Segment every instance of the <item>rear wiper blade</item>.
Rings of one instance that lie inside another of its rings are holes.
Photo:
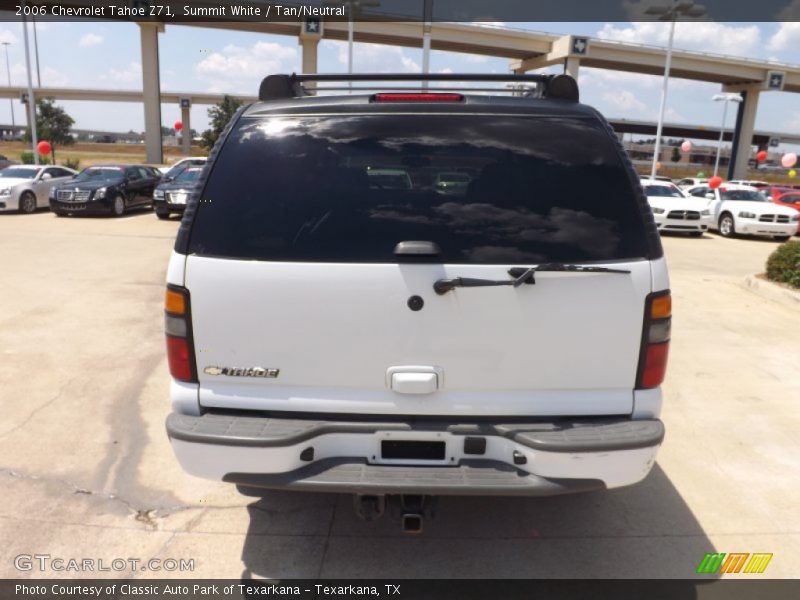
[[[440,295],[459,287],[512,286],[516,288],[523,284],[535,284],[535,272],[574,272],[605,273],[616,273],[629,274],[631,270],[617,269],[605,267],[557,263],[545,263],[536,267],[517,267],[509,269],[508,274],[514,279],[508,280],[495,280],[459,277],[451,279],[439,279],[434,284],[434,291]]]
[[[630,270],[596,266],[590,266],[560,263],[545,263],[529,269],[522,267],[511,268],[508,272],[513,278],[518,278],[530,272],[531,279],[530,283],[536,283],[533,279],[533,273],[538,272],[577,272],[600,273],[611,273],[630,274]]]

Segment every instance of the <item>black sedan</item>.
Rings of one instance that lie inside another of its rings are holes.
[[[153,203],[156,214],[159,219],[167,219],[171,213],[182,213],[185,209],[188,198],[197,185],[202,167],[189,167],[179,172],[174,179],[165,179],[155,190],[153,197]]]
[[[114,216],[122,216],[129,209],[151,205],[153,191],[160,181],[161,173],[152,167],[141,165],[99,165],[86,168],[73,178],[62,184],[51,189],[49,199],[51,211],[60,216],[67,214],[110,214]]]

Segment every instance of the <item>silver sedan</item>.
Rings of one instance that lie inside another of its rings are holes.
[[[56,166],[12,165],[0,171],[0,211],[18,211],[22,213],[33,213],[37,208],[49,206],[49,192],[53,186],[67,181],[75,175],[76,171],[64,167]]]

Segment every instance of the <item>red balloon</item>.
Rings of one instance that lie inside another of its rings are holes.
[[[721,177],[717,176],[713,176],[715,177],[710,178],[708,184],[711,189],[716,189],[720,187],[723,181]]]
[[[768,153],[763,150],[758,152],[756,156],[757,160],[757,161],[762,162],[766,160],[768,156]]]
[[[176,121],[174,124],[174,128],[177,132],[178,131],[182,130],[183,126],[181,121]]]
[[[47,141],[40,141],[37,145],[37,150],[40,155],[49,155],[52,151],[52,145]]]

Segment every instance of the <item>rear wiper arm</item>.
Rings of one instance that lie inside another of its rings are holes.
[[[616,269],[605,267],[579,265],[559,263],[545,263],[536,267],[527,268],[521,267],[510,268],[507,273],[514,279],[508,280],[495,280],[459,277],[451,279],[439,279],[434,284],[434,291],[440,295],[459,287],[512,286],[516,288],[523,284],[535,284],[535,272],[586,272],[609,273],[620,273],[629,274],[630,270]]]

